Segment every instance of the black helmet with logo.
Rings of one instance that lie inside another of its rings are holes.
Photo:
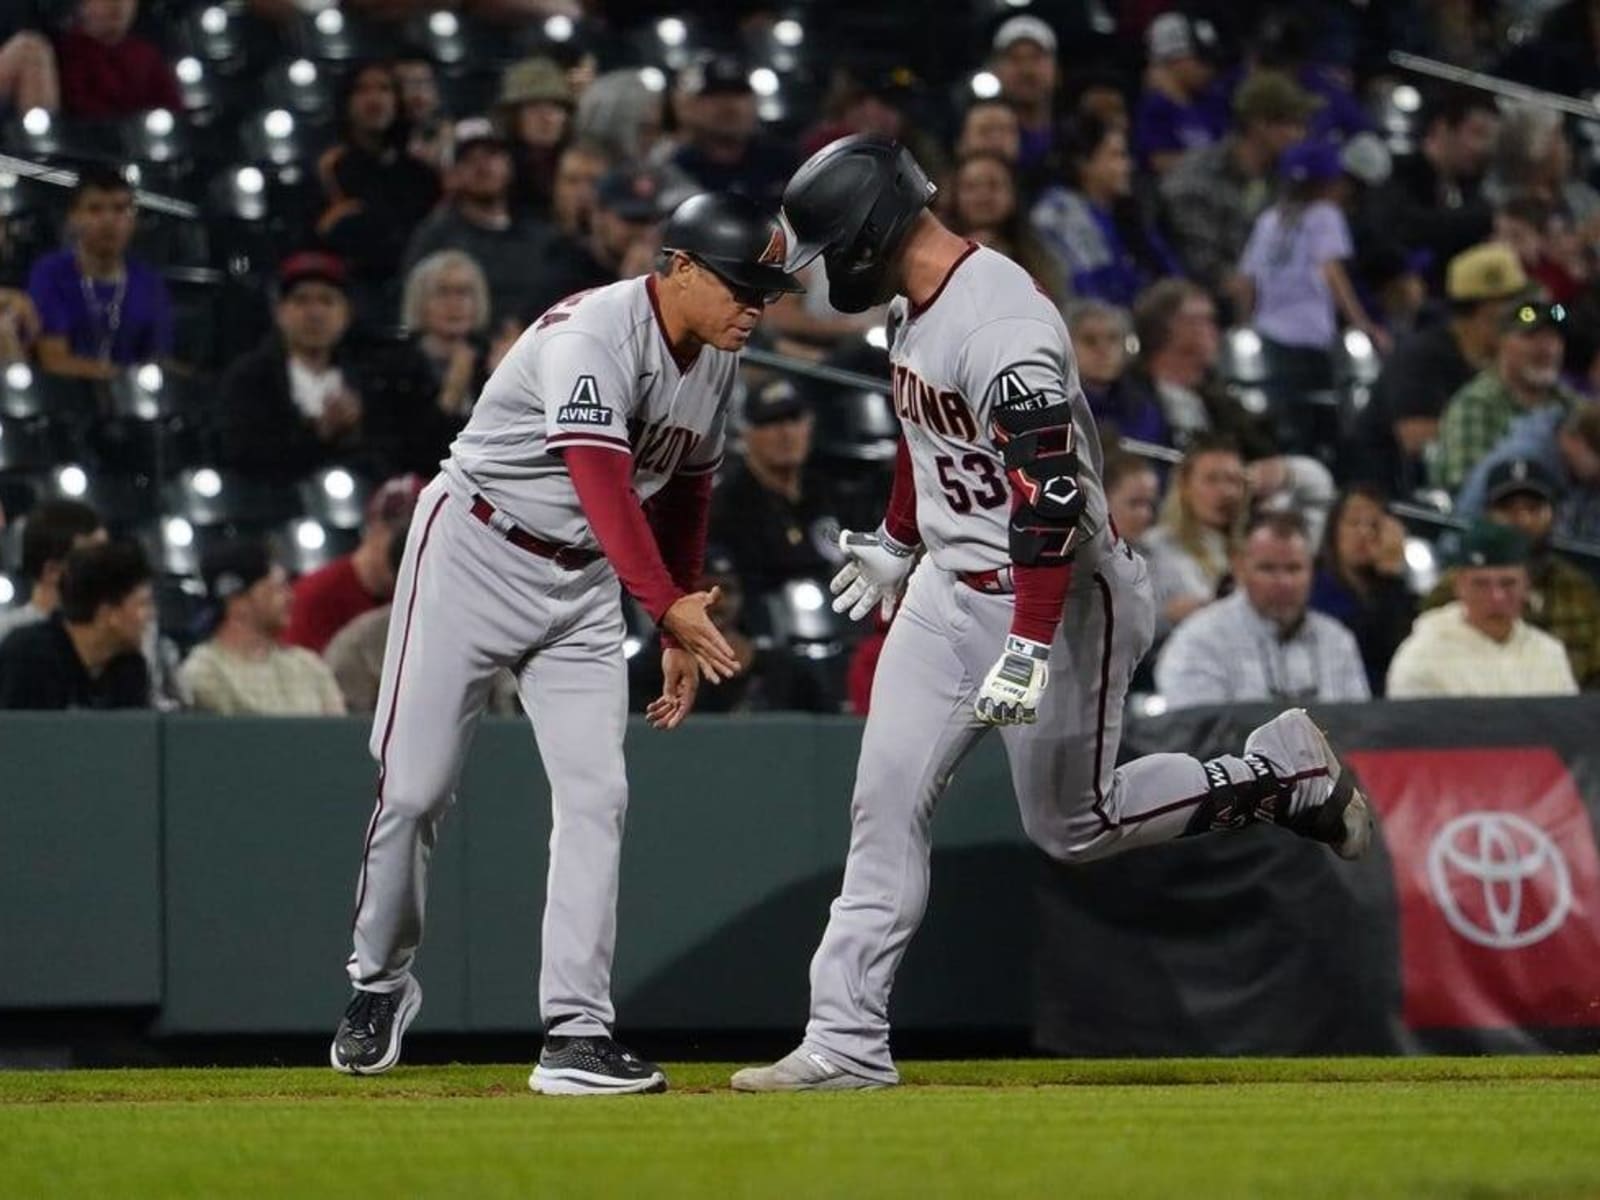
[[[740,290],[769,297],[779,293],[804,291],[804,285],[784,268],[789,246],[780,223],[755,202],[740,194],[718,192],[697,194],[680,203],[661,230],[661,252],[685,254]]]
[[[937,191],[914,157],[900,144],[882,136],[859,134],[833,141],[805,162],[788,183],[783,197],[781,217],[791,242],[787,266],[794,271],[821,254],[827,271],[830,303],[843,312],[859,312],[889,299],[894,290],[888,267],[912,225]]]

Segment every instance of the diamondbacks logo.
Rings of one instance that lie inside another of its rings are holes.
[[[599,399],[595,376],[585,374],[580,376],[568,401],[557,412],[557,422],[564,425],[609,426],[613,420],[613,412]]]
[[[775,224],[767,245],[759,257],[758,262],[763,265],[782,266],[787,258],[787,239],[781,226]]]

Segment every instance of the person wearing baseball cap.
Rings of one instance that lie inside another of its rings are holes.
[[[1135,109],[1131,141],[1140,166],[1164,176],[1186,152],[1218,143],[1226,133],[1224,114],[1203,101],[1216,72],[1209,56],[1216,50],[1216,34],[1208,22],[1197,22],[1179,11],[1158,15],[1146,31],[1147,67],[1144,86]]]
[[[1399,648],[1389,669],[1387,694],[1391,699],[1575,694],[1579,690],[1565,649],[1558,639],[1530,625],[1522,616],[1530,595],[1529,562],[1533,547],[1524,533],[1510,526],[1481,519],[1459,535],[1452,558],[1452,602],[1419,616],[1412,633]]]
[[[754,600],[794,579],[820,579],[836,569],[839,514],[836,501],[824,479],[809,469],[813,429],[812,406],[791,381],[779,378],[749,392],[741,411],[741,465],[713,497],[710,540],[725,547],[736,565],[747,592]]]
[[[694,190],[738,192],[776,208],[786,182],[797,165],[791,148],[762,134],[750,63],[735,54],[709,54],[692,61],[678,77],[679,111],[683,138],[669,165],[694,185]]]
[[[453,151],[446,177],[448,199],[414,231],[407,247],[404,269],[408,276],[429,256],[449,249],[464,252],[476,263],[486,279],[490,300],[488,319],[495,327],[507,320],[524,320],[532,315],[533,287],[543,260],[543,238],[536,222],[513,206],[514,163],[511,144],[486,117],[459,120],[454,127]]]
[[[1367,335],[1381,354],[1390,348],[1389,334],[1369,315],[1351,282],[1347,266],[1355,248],[1342,204],[1346,189],[1338,147],[1324,138],[1315,137],[1284,150],[1277,167],[1283,190],[1280,199],[1258,218],[1240,262],[1240,310],[1252,313],[1251,323],[1261,338],[1267,375],[1267,393],[1276,414],[1282,448],[1291,453],[1314,453],[1319,442],[1337,433],[1317,427],[1320,409],[1312,403],[1314,393],[1331,391],[1335,385],[1333,351],[1340,337],[1339,320]]]
[[[1159,185],[1172,221],[1172,233],[1191,277],[1215,293],[1233,273],[1256,218],[1269,198],[1279,156],[1291,146],[1306,139],[1307,122],[1320,103],[1285,74],[1256,70],[1234,94],[1235,130],[1220,142],[1188,152],[1162,178]]]
[[[1547,302],[1534,292],[1514,300],[1503,316],[1501,335],[1493,364],[1479,373],[1452,397],[1440,422],[1437,455],[1431,461],[1433,485],[1457,492],[1474,466],[1491,452],[1519,416],[1550,408],[1570,413],[1581,399],[1561,379],[1568,311],[1564,305]]]
[[[1000,97],[1016,111],[1021,129],[1020,169],[1025,173],[1040,170],[1052,156],[1055,148],[1055,129],[1059,87],[1058,40],[1054,29],[1040,17],[1024,14],[1009,18],[997,27],[992,43],[989,68],[1000,83]]]
[[[263,481],[290,483],[355,450],[362,428],[363,407],[356,382],[363,364],[344,342],[352,319],[344,260],[325,252],[307,249],[289,254],[278,267],[274,310],[275,330],[256,348],[233,362],[222,376],[221,393],[229,401],[219,408],[221,464]]]
[[[281,639],[287,644],[301,646],[320,655],[334,635],[354,618],[385,603],[393,593],[396,578],[391,563],[392,541],[408,527],[417,499],[427,481],[417,474],[392,477],[374,492],[368,501],[361,541],[352,552],[296,580],[290,618]]]
[[[311,716],[344,714],[346,708],[332,672],[318,655],[300,647],[282,645],[279,640],[287,626],[292,599],[286,570],[275,560],[264,539],[236,539],[209,548],[202,557],[202,575],[218,619],[212,635],[193,650],[178,670],[178,680],[186,705],[200,711],[223,715]]]
[[[1393,494],[1405,496],[1426,483],[1423,453],[1437,438],[1441,419],[1452,397],[1477,374],[1494,363],[1507,308],[1529,285],[1516,253],[1500,243],[1483,243],[1454,256],[1444,269],[1448,318],[1400,340],[1385,363],[1358,423],[1356,441],[1360,448],[1364,477],[1380,482]]]

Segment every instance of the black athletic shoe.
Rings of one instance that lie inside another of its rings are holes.
[[[330,1050],[330,1062],[334,1069],[349,1074],[374,1074],[386,1071],[395,1065],[400,1056],[402,1037],[419,1010],[423,994],[415,980],[408,977],[403,987],[393,992],[354,991],[341,1020]]]
[[[668,1089],[665,1076],[656,1065],[638,1058],[611,1038],[604,1036],[576,1037],[547,1036],[537,1065],[528,1081],[533,1091],[549,1095],[607,1095],[664,1092]]]

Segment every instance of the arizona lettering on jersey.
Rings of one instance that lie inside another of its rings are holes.
[[[895,331],[890,349],[893,400],[913,463],[916,484],[918,525],[931,558],[944,570],[959,571],[997,569],[1010,563],[1009,530],[1012,491],[990,426],[996,408],[1017,405],[1035,408],[1066,402],[1071,405],[1080,462],[1079,482],[1087,502],[1077,554],[1079,563],[1097,561],[1105,543],[1106,507],[1100,477],[1102,466],[1098,435],[1080,386],[1070,340],[1059,313],[1024,270],[995,251],[973,246],[954,268],[932,303],[918,310],[897,298],[889,323]]]
[[[479,493],[528,532],[553,542],[591,548],[596,545],[560,455],[569,446],[593,446],[632,454],[634,487],[641,500],[649,499],[675,474],[713,472],[721,461],[728,404],[737,371],[737,355],[705,346],[687,367],[675,361],[660,326],[653,295],[653,276],[628,280],[571,296],[551,308],[523,334],[488,381],[467,425],[441,467],[452,488],[463,500]]]

